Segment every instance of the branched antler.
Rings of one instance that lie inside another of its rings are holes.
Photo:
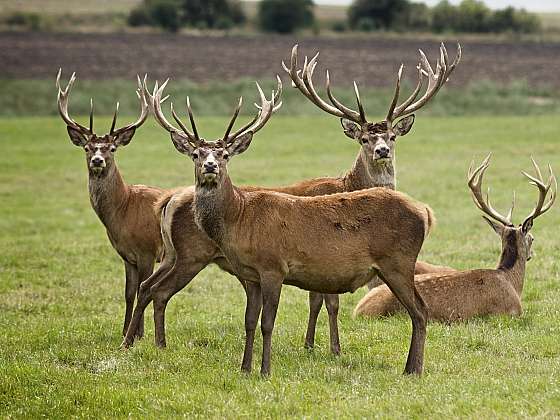
[[[526,172],[522,171],[522,174],[530,180],[530,184],[536,186],[539,191],[539,196],[534,209],[524,220],[523,225],[524,225],[528,222],[533,220],[550,209],[556,198],[557,192],[557,181],[550,165],[548,165],[549,173],[548,182],[545,184],[541,171],[533,158],[531,156],[531,160],[537,176],[532,176]],[[546,198],[551,188],[553,186],[548,202],[545,203]]]

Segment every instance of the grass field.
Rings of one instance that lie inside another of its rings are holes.
[[[154,348],[150,306],[147,313],[147,337],[129,351],[118,350],[124,305],[122,266],[89,205],[83,152],[71,144],[59,117],[0,119],[0,231],[0,417],[166,417],[178,415],[208,417],[287,417],[483,417],[560,417],[560,310],[558,206],[535,222],[535,256],[528,266],[523,301],[524,313],[520,318],[492,317],[457,325],[431,324],[428,329],[424,375],[420,379],[402,376],[411,327],[406,316],[372,321],[351,319],[351,311],[365,290],[343,296],[340,320],[342,355],[336,359],[329,354],[326,315],[320,317],[316,350],[309,352],[302,349],[307,313],[307,294],[293,287],[284,287],[273,342],[273,372],[270,380],[262,380],[256,372],[247,377],[239,372],[243,343],[244,294],[235,279],[210,266],[168,305],[168,348],[163,351]],[[537,196],[518,171],[530,169],[529,154],[560,171],[557,117],[436,118],[420,115],[411,134],[398,140],[398,188],[432,205],[440,224],[425,244],[422,259],[459,268],[493,267],[499,258],[499,240],[480,217],[467,192],[465,176],[469,161],[494,151],[494,158],[486,179],[492,187],[493,203],[502,211],[509,204],[513,188],[517,193],[516,221],[521,221]],[[231,177],[238,184],[278,185],[320,175],[337,175],[348,169],[359,147],[343,137],[335,118],[277,116],[253,142],[251,150],[231,162]],[[169,187],[191,183],[193,176],[192,164],[174,150],[167,136],[150,119],[129,146],[118,151],[118,162],[126,181]],[[221,134],[227,118],[200,118],[199,127],[207,137]],[[255,366],[260,362],[260,343],[257,339]],[[99,119],[97,127],[109,127],[109,119]]]

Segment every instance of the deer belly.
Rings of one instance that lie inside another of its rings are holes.
[[[342,267],[330,270],[324,264],[320,267],[306,266],[295,264],[290,266],[290,270],[284,281],[285,284],[296,286],[302,289],[321,293],[336,294],[352,292],[363,286],[374,277],[376,270],[369,268],[357,271],[355,267],[350,267],[346,270]]]

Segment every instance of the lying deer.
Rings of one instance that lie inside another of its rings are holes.
[[[290,186],[267,189],[302,196],[315,196],[379,186],[395,187],[394,150],[396,137],[407,134],[414,120],[414,112],[427,103],[438,91],[448,78],[460,59],[460,47],[455,61],[450,64],[444,45],[440,50],[441,61],[437,65],[435,74],[422,51],[419,66],[419,82],[412,96],[400,106],[396,106],[402,73],[402,67],[399,73],[394,101],[386,121],[379,123],[368,123],[356,87],[356,95],[360,111],[353,111],[342,105],[338,109],[319,99],[312,99],[322,109],[342,118],[345,133],[357,141],[361,147],[352,169],[342,177],[320,178],[304,181]],[[142,285],[131,325],[133,326],[150,302],[154,299],[154,314],[156,329],[156,345],[165,346],[164,316],[167,303],[171,297],[187,285],[198,272],[211,262],[217,262],[222,269],[232,272],[217,247],[196,229],[191,209],[194,198],[194,189],[187,189],[173,197],[169,196],[161,201],[159,207],[167,221],[162,224],[162,230],[168,228],[167,237],[169,246],[181,249],[166,250],[169,261],[163,263],[159,270]],[[301,77],[297,76],[297,44],[292,51],[291,68],[294,83],[308,97],[318,97],[313,88],[312,78],[317,60],[317,55],[305,67]],[[337,323],[338,305],[338,295],[326,297],[326,304],[329,314],[331,351],[337,355],[340,351]],[[174,127],[164,116],[160,103],[166,83],[153,91],[159,91],[159,101],[152,100],[155,117],[161,126],[172,134],[172,138],[188,131],[173,112],[174,117],[181,128]],[[316,321],[323,299],[323,294],[310,294],[311,301],[308,331],[306,337],[306,347],[313,347]],[[420,262],[415,266],[418,273],[451,269]],[[429,80],[427,91],[418,101],[414,102],[421,89],[426,74]],[[130,346],[133,341],[132,327],[122,345]],[[255,187],[243,187],[250,190],[260,189]],[[394,121],[402,115],[408,115],[400,120]],[[329,85],[329,96],[334,98]],[[279,81],[277,96],[281,88]],[[340,103],[335,98],[333,103]],[[144,90],[149,94],[146,85]]]
[[[247,282],[247,305],[245,319],[247,333],[242,369],[247,372],[251,371],[254,335],[262,303],[261,326],[263,337],[262,375],[270,374],[271,339],[282,286],[284,283],[315,292],[334,294],[352,292],[366,284],[374,275],[380,275],[407,309],[412,320],[413,332],[405,372],[418,374],[422,372],[427,310],[414,285],[414,269],[417,256],[434,221],[432,211],[427,205],[414,201],[402,193],[382,188],[312,197],[302,197],[264,190],[248,191],[234,186],[227,172],[227,162],[234,156],[247,150],[253,137],[255,126],[259,130],[269,119],[275,106],[274,95],[268,101],[261,92],[261,106],[254,122],[231,134],[231,129],[239,111],[238,107],[223,137],[214,141],[207,141],[199,136],[194,124],[194,119],[188,107],[192,128],[192,133],[181,123],[182,131],[172,131],[172,141],[178,151],[189,156],[194,161],[196,181],[193,206],[195,223],[217,244],[236,274]],[[161,90],[154,97],[154,107],[160,106]]]
[[[450,64],[445,44],[440,45],[440,55],[435,72],[421,49],[418,67],[418,82],[412,94],[401,104],[397,106],[399,100],[400,88],[404,65],[400,67],[397,77],[395,91],[385,120],[378,122],[369,122],[365,115],[357,84],[354,81],[354,89],[358,107],[357,111],[346,106],[334,97],[330,87],[330,73],[326,70],[326,92],[331,104],[323,100],[314,89],[313,74],[317,65],[318,53],[308,62],[306,56],[302,69],[298,69],[297,56],[297,45],[292,49],[290,68],[283,61],[282,66],[289,75],[293,85],[307,98],[325,112],[340,118],[345,135],[360,144],[361,148],[353,167],[346,175],[340,178],[327,178],[328,182],[332,184],[329,193],[357,190],[374,187],[396,188],[395,148],[397,138],[406,135],[412,127],[415,117],[414,112],[418,110],[437,94],[439,90],[447,81],[461,59],[461,48],[458,43],[456,59]],[[324,301],[329,317],[331,351],[337,355],[340,350],[337,322],[339,303],[338,295],[331,295],[309,292],[309,317],[305,343],[305,348],[313,348],[316,324],[319,313]],[[425,262],[416,262],[415,274],[455,271],[449,267],[433,265]],[[428,80],[428,87],[423,96],[416,100],[424,82],[424,75]],[[382,283],[377,277],[367,284],[370,289]]]
[[[481,190],[482,177],[489,165],[489,155],[476,170],[469,169],[468,185],[471,190],[475,204],[487,216],[482,216],[502,239],[502,252],[497,269],[480,269],[456,272],[448,274],[431,274],[416,276],[416,286],[428,305],[429,318],[447,322],[464,320],[477,316],[495,314],[520,315],[522,311],[521,300],[525,271],[525,264],[531,257],[531,249],[533,237],[530,231],[536,218],[551,208],[556,196],[557,187],[556,180],[549,165],[550,176],[546,184],[538,167],[533,160],[536,176],[522,172],[539,191],[539,198],[535,208],[520,226],[514,226],[511,220],[513,205],[507,216],[502,215],[492,208],[488,199],[484,200]],[[359,302],[354,311],[354,316],[386,316],[403,309],[386,286],[378,286],[372,290]],[[545,203],[548,192],[551,191],[550,199]]]
[[[93,99],[91,103],[89,128],[81,125],[71,118],[68,111],[69,94],[76,79],[74,72],[64,90],[60,84],[61,70],[59,70],[56,82],[58,90],[58,110],[67,127],[68,134],[73,144],[80,147],[85,151],[88,170],[90,203],[106,229],[108,237],[112,245],[124,262],[126,279],[125,286],[125,301],[126,305],[123,334],[126,334],[133,310],[134,302],[140,283],[151,275],[156,261],[161,257],[162,244],[158,219],[153,210],[153,205],[166,191],[158,188],[141,185],[129,185],[125,183],[115,162],[114,155],[118,148],[129,144],[138,128],[145,122],[149,113],[147,101],[139,77],[137,94],[140,100],[141,112],[137,121],[116,130],[118,103],[113,118],[109,133],[102,136],[95,135],[93,128]],[[140,318],[135,333],[138,338],[143,335],[143,318]]]

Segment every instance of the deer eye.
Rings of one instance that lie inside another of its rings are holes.
[[[226,152],[225,151],[222,155],[223,159],[228,160],[229,158],[229,154]]]
[[[84,148],[85,151],[88,152],[90,151],[90,147],[87,145],[85,145]]]
[[[111,145],[109,149],[111,153],[113,153],[117,150],[116,146],[112,145]]]
[[[362,138],[361,141],[362,144],[366,144],[368,143],[368,139],[366,138]]]
[[[396,140],[396,136],[395,134],[391,134],[389,137],[390,142],[391,141],[395,141]]]
[[[194,159],[198,159],[199,158],[199,154],[197,152],[193,152],[192,154],[192,158]]]

